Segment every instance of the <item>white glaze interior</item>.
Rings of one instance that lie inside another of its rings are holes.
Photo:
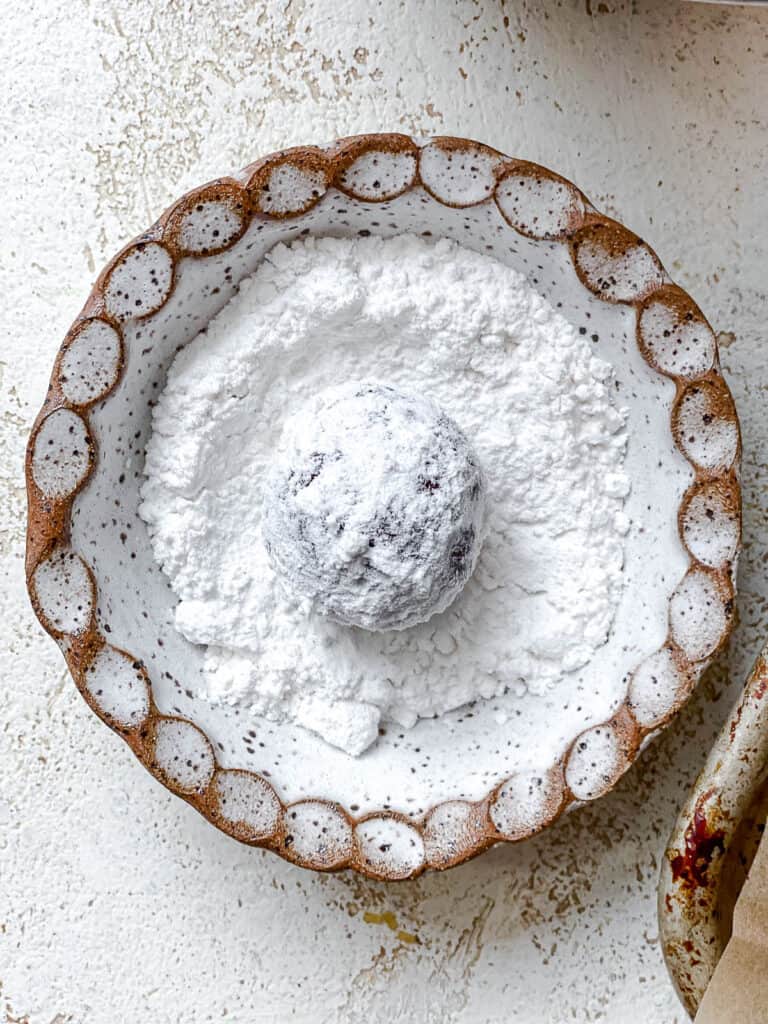
[[[694,472],[675,446],[669,424],[675,385],[648,367],[635,341],[635,310],[597,300],[578,280],[565,243],[532,242],[509,227],[492,201],[465,210],[448,208],[417,188],[400,197],[374,207],[330,190],[310,212],[290,221],[271,221],[257,215],[243,238],[222,255],[180,261],[175,286],[167,305],[145,320],[125,322],[126,367],[116,391],[91,413],[90,424],[100,453],[97,467],[74,505],[72,540],[99,580],[98,622],[110,642],[145,661],[159,711],[189,717],[209,736],[221,766],[255,770],[270,778],[283,802],[318,796],[337,800],[356,814],[387,806],[417,816],[438,801],[479,798],[514,771],[545,771],[584,729],[606,720],[626,697],[630,671],[660,647],[667,635],[669,598],[690,562],[677,533],[677,509]],[[213,708],[192,696],[203,653],[182,639],[171,626],[173,596],[153,561],[144,525],[136,514],[144,447],[150,426],[150,404],[162,387],[166,369],[177,348],[196,334],[232,294],[237,283],[275,242],[296,237],[307,230],[320,234],[431,232],[492,255],[518,269],[576,325],[598,335],[595,352],[616,367],[618,404],[630,408],[627,467],[633,486],[625,508],[633,522],[626,546],[627,584],[609,642],[584,670],[564,680],[551,697],[503,698],[421,723],[405,735],[390,730],[367,755],[355,762],[297,727],[255,724],[233,709]],[[591,691],[590,714],[580,709],[579,686]],[[505,726],[496,724],[498,710],[512,712]],[[595,778],[582,784],[585,797],[594,789]]]

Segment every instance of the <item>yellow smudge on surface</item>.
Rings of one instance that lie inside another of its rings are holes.
[[[397,933],[396,938],[401,942],[408,944],[421,944],[417,935],[398,928],[398,924],[397,919],[394,913],[390,911],[386,911],[379,913],[369,911],[365,911],[363,915],[363,920],[368,924],[373,924],[377,925],[384,924],[392,931]]]
[[[364,921],[369,924],[386,924],[392,931],[396,931],[398,926],[396,916],[390,911],[385,911],[381,913],[377,913],[366,911],[363,916]]]

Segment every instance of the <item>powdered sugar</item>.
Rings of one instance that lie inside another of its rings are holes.
[[[231,302],[175,360],[154,415],[154,432],[148,447],[142,513],[150,528],[154,550],[177,595],[176,626],[193,642],[208,644],[205,681],[210,699],[242,704],[261,716],[293,719],[356,754],[374,740],[381,718],[405,725],[506,689],[542,695],[586,663],[607,637],[622,588],[623,547],[628,521],[622,509],[629,485],[623,470],[623,414],[613,406],[610,366],[592,356],[589,339],[581,336],[512,269],[455,245],[403,236],[391,239],[314,239],[275,248]],[[345,380],[373,380],[432,398],[457,422],[477,452],[488,481],[488,534],[475,573],[449,609],[411,629],[374,634],[328,621],[291,602],[271,568],[261,538],[261,487],[286,418],[319,390]]]

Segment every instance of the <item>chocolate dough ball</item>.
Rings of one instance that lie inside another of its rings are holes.
[[[476,455],[458,425],[433,402],[377,383],[358,382],[331,387],[318,394],[288,420],[266,482],[262,522],[263,538],[272,565],[291,597],[309,602],[312,610],[340,623],[377,631],[406,628],[425,621],[454,601],[475,568],[483,538],[486,486]]]

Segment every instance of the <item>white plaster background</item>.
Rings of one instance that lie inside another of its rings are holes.
[[[564,1024],[570,1022],[681,1024],[684,1018],[667,980],[657,940],[655,889],[661,851],[680,803],[768,625],[766,478],[768,361],[764,333],[768,255],[768,11],[696,6],[675,0],[380,0],[32,0],[2,4],[0,39],[0,272],[4,313],[0,322],[0,673],[0,1020],[30,1024],[89,1024],[293,1021]],[[744,419],[746,533],[739,626],[728,664],[712,674],[678,721],[611,795],[521,848],[500,848],[447,874],[389,887],[350,876],[317,877],[223,837],[155,782],[79,699],[57,651],[32,618],[22,580],[25,503],[21,471],[26,434],[41,402],[55,351],[103,262],[182,191],[278,147],[377,129],[475,136],[507,152],[548,164],[579,183],[598,204],[646,237],[724,335],[722,357]],[[395,915],[397,931],[364,918],[386,910]]]

